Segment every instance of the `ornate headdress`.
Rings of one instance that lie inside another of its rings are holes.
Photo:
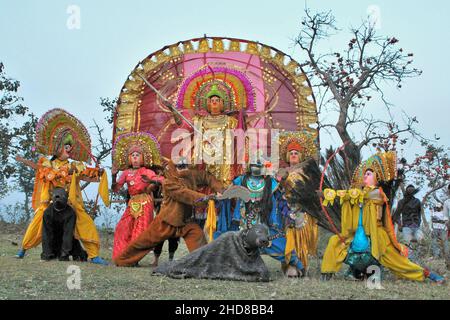
[[[223,99],[224,109],[228,111],[240,110],[242,108],[252,111],[256,111],[256,96],[255,87],[246,73],[236,67],[224,66],[218,66],[206,64],[185,78],[178,91],[177,98],[177,106],[184,108],[193,109],[200,113],[207,111],[207,99],[215,95]]]
[[[301,131],[289,131],[281,133],[279,136],[280,152],[280,158],[284,161],[289,162],[289,154],[288,154],[291,150],[295,150],[299,151],[300,155],[300,161],[303,161],[309,158],[317,159],[318,155],[317,139],[313,134]]]
[[[213,84],[211,87],[210,91],[207,94],[207,98],[210,98],[214,96],[217,96],[223,100],[225,100],[225,96],[223,92],[220,90],[218,88],[217,84]]]
[[[156,139],[152,134],[145,132],[137,132],[135,133],[121,134],[114,143],[112,153],[113,162],[119,170],[126,170],[129,166],[129,162],[128,157],[132,152],[137,151],[143,154],[143,166],[149,167],[153,165],[161,166],[161,157],[159,145]]]
[[[367,160],[361,163],[356,169],[353,175],[353,185],[358,186],[362,186],[364,183],[364,175],[367,170],[371,170],[375,173],[378,182],[387,182],[392,180],[396,178],[397,172],[397,156],[395,151],[383,152],[379,151],[374,155]]]
[[[86,128],[76,117],[64,110],[59,108],[55,108],[45,113],[38,122],[36,128],[36,145],[37,151],[45,155],[53,156],[58,154],[66,144],[70,144],[73,148],[71,152],[71,158],[74,160],[90,163],[91,157],[91,143],[89,134]]]

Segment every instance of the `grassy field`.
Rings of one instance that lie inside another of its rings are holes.
[[[336,278],[328,282],[319,281],[320,259],[312,259],[308,277],[301,279],[287,279],[281,273],[279,263],[268,257],[263,257],[272,275],[273,281],[266,283],[250,283],[229,281],[195,280],[177,280],[159,276],[152,276],[150,266],[152,254],[148,255],[141,263],[140,268],[118,268],[114,266],[100,266],[89,263],[57,262],[40,262],[41,247],[36,248],[28,252],[24,260],[19,260],[13,257],[17,250],[25,228],[0,223],[0,299],[147,299],[282,299],[450,299],[450,291],[447,284],[440,286],[435,285],[428,281],[421,283],[395,279],[388,273],[381,284],[383,289],[367,289],[365,282],[344,281],[342,274],[338,274]],[[81,289],[68,290],[67,280],[70,275],[66,271],[70,265],[78,265],[81,271]],[[101,256],[111,261],[112,234],[102,233],[102,247]],[[433,269],[447,276],[443,260],[428,261]],[[188,252],[182,241],[175,257],[180,257]],[[168,260],[166,243],[161,258],[161,262]],[[326,237],[322,238],[319,252],[323,252]]]

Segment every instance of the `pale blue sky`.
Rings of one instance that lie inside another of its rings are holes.
[[[82,1],[47,0],[43,1],[28,0],[16,1],[0,0],[0,59],[5,63],[8,74],[22,82],[20,93],[33,111],[39,116],[51,107],[61,106],[71,111],[87,124],[92,123],[91,118],[102,118],[98,105],[99,97],[116,97],[124,81],[137,62],[152,52],[168,44],[205,34],[213,36],[229,36],[258,41],[271,45],[291,55],[298,60],[303,60],[297,48],[293,48],[293,39],[298,33],[305,1],[226,1],[219,5],[210,1],[130,1],[124,2],[100,0]],[[401,91],[393,90],[388,96],[396,105],[411,114],[417,115],[425,131],[435,131],[442,136],[448,136],[446,111],[450,100],[447,77],[450,73],[447,38],[450,27],[448,16],[450,5],[445,1],[334,1],[319,0],[307,2],[313,9],[334,11],[339,25],[345,29],[352,25],[357,25],[366,14],[368,6],[375,5],[381,9],[381,34],[397,36],[404,48],[415,53],[415,66],[425,71],[421,77],[407,81]],[[66,11],[69,5],[77,5],[81,10],[81,30],[69,30],[66,25],[69,15]],[[343,35],[324,45],[324,49],[345,45],[349,36]]]
[[[242,1],[231,0],[225,1],[158,1],[54,0],[0,0],[0,60],[5,64],[8,75],[21,81],[20,95],[24,97],[27,105],[39,116],[50,108],[63,107],[77,116],[87,125],[91,125],[93,117],[101,122],[103,117],[99,105],[99,97],[117,97],[127,76],[137,63],[149,54],[168,44],[206,34],[210,36],[227,36],[257,41],[273,46],[292,56],[299,61],[303,60],[298,49],[293,47],[293,39],[298,34],[305,1]],[[377,1],[355,0],[351,1],[311,0],[307,3],[313,10],[332,10],[340,27],[346,29],[352,25],[358,25],[367,14],[367,8],[371,5],[379,6],[381,16],[380,34],[398,37],[402,47],[415,53],[415,66],[423,70],[423,75],[419,78],[407,80],[401,90],[388,90],[388,98],[399,108],[418,117],[423,131],[431,137],[435,132],[442,137],[443,144],[450,145],[449,115],[450,95],[448,76],[450,72],[448,36],[450,31],[450,4],[446,1]],[[69,5],[77,5],[81,10],[81,30],[69,30],[66,25],[69,15],[66,11]],[[326,50],[345,46],[349,37],[346,33],[323,45]],[[369,110],[376,113],[380,106],[371,105]],[[414,154],[415,148],[412,144],[408,154]],[[332,141],[323,137],[324,142]]]

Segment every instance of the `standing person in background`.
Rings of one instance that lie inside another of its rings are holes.
[[[413,196],[419,191],[412,185],[408,185],[404,194],[404,198],[399,201],[397,208],[393,216],[393,220],[399,225],[399,229],[402,233],[402,237],[405,244],[410,245],[411,241],[419,242],[423,239],[423,235],[420,229],[421,221],[421,217],[422,205],[419,199]]]
[[[442,257],[447,257],[448,253],[448,230],[447,226],[449,221],[448,212],[446,216],[443,210],[443,205],[439,203],[432,209],[431,213],[432,227],[432,250],[434,258],[439,258],[442,251]]]

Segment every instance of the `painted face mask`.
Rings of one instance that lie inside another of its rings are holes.
[[[300,155],[299,151],[295,150],[291,150],[289,153],[289,163],[292,165],[298,164],[300,161]]]
[[[132,167],[134,168],[138,168],[142,166],[143,162],[143,157],[142,153],[141,153],[137,151],[133,151],[129,156],[129,160]]]
[[[211,114],[220,114],[223,110],[224,106],[223,105],[223,100],[221,100],[221,98],[217,96],[212,96],[214,97],[211,97],[208,103],[208,109]]]
[[[251,165],[250,168],[251,175],[256,176],[261,176],[262,174],[262,166],[256,165]]]
[[[364,182],[365,186],[376,186],[377,182],[376,176],[374,172],[368,169],[364,175]]]
[[[58,158],[62,160],[65,160],[70,158],[70,154],[73,149],[72,145],[68,144],[65,144],[61,150],[59,154]]]

